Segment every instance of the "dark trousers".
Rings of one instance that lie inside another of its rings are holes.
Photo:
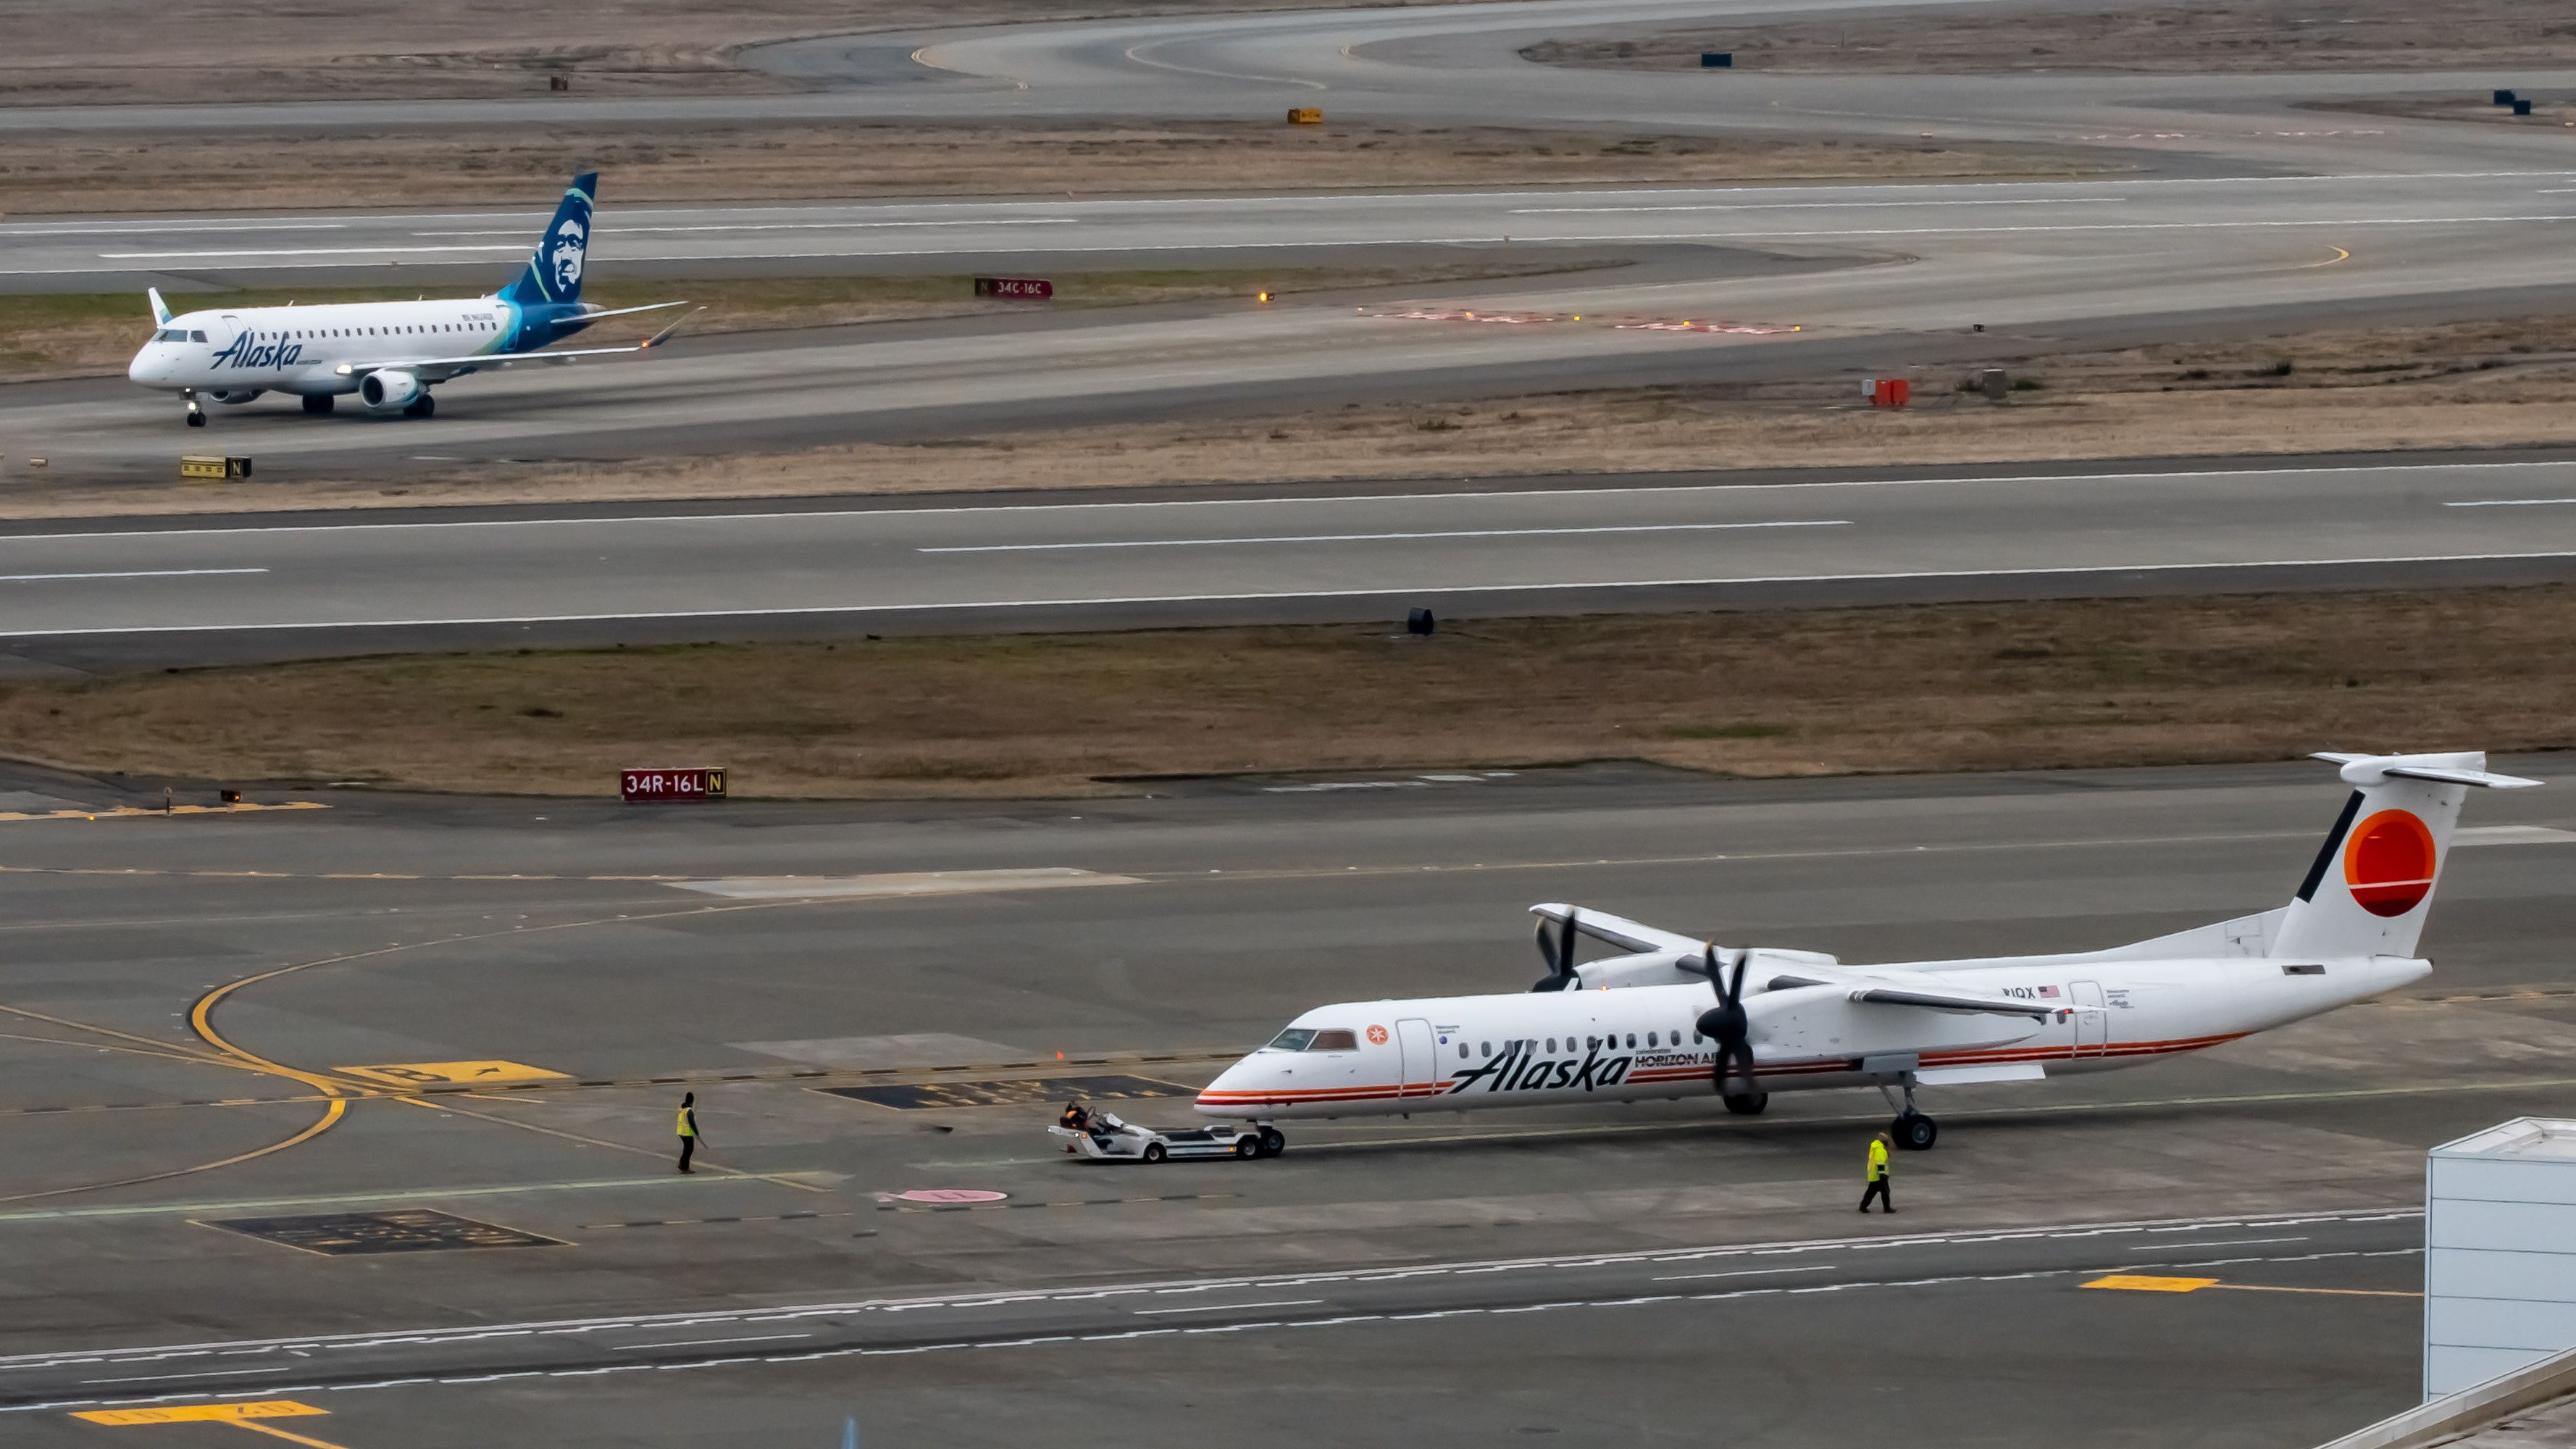
[[[688,1173],[693,1171],[690,1164],[697,1142],[696,1136],[682,1136],[678,1168],[679,1172]]]
[[[1867,1212],[1873,1199],[1881,1203],[1885,1212],[1892,1214],[1893,1210],[1890,1188],[1890,1179],[1882,1177],[1869,1182],[1859,1209],[1863,1213]]]

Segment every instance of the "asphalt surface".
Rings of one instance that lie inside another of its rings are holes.
[[[1053,805],[729,806],[642,812],[593,803],[314,797],[321,809],[86,819],[145,793],[31,772],[0,782],[23,819],[0,821],[0,1133],[8,1154],[0,1388],[10,1442],[82,1444],[104,1431],[67,1415],[113,1404],[288,1399],[328,1412],[282,1428],[359,1449],[504,1435],[576,1445],[831,1440],[848,1414],[876,1441],[1203,1442],[1213,1416],[1237,1443],[1374,1443],[1546,1431],[1573,1442],[1702,1441],[1707,1382],[1723,1385],[1731,1439],[1782,1446],[1904,1430],[1939,1442],[2308,1444],[2412,1401],[2422,1149],[2512,1114],[2576,1110],[2563,949],[2569,813],[2556,788],[2474,802],[2425,945],[2440,969],[2413,992],[2189,1059],[2101,1077],[1926,1094],[1942,1144],[1897,1164],[1901,1223],[1852,1216],[1860,1144],[1887,1109],[1865,1092],[1783,1096],[1754,1121],[1700,1103],[1307,1125],[1278,1162],[1086,1169],[1041,1135],[1057,1085],[1012,1106],[961,1106],[995,1083],[1076,1075],[1188,1084],[1315,1001],[1521,985],[1529,900],[1570,898],[1687,930],[1872,959],[2105,944],[2263,907],[2287,894],[2340,797],[2321,766],[1743,784],[1623,767],[1488,778],[1355,777],[1177,783],[1160,798]],[[426,1209],[534,1237],[530,1246],[332,1257],[254,1235],[264,1217]],[[699,1177],[669,1174],[670,1109],[693,1088],[710,1142]],[[2083,1287],[2113,1273],[2218,1279],[2182,1295]],[[812,1089],[911,1084],[931,1105],[901,1111]],[[1003,871],[901,899],[885,872]],[[1186,1116],[1185,1102],[1153,1095],[1113,1105],[1144,1121]],[[503,1063],[564,1074],[523,1087],[474,1084]],[[360,1072],[421,1062],[460,1092]],[[918,1188],[1004,1193],[972,1206],[903,1200]],[[1071,868],[1082,884],[1033,890],[1029,870]],[[2505,762],[2569,786],[2562,759]]]
[[[0,537],[0,636],[17,656],[81,666],[498,642],[575,642],[589,639],[1401,617],[1414,604],[1455,615],[1630,609],[2527,581],[2576,577],[2576,463],[2518,461],[1825,479],[1400,490],[1290,490],[1206,498],[943,501],[616,512],[520,510],[482,518],[190,521],[167,527],[48,526]]]

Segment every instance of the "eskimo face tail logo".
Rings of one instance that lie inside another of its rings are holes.
[[[586,228],[579,218],[567,217],[558,226],[550,243],[548,262],[558,290],[568,293],[577,288],[583,268],[586,240]]]
[[[2400,917],[2417,907],[2431,891],[2438,854],[2431,830],[2416,815],[2404,810],[2390,809],[2369,816],[2352,829],[2343,856],[2343,874],[2354,898],[2367,912],[2380,917]]]

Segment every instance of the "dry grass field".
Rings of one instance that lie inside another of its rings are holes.
[[[390,788],[602,796],[619,760],[683,758],[727,765],[734,792],[755,797],[1132,794],[1142,776],[1234,772],[1520,768],[1619,758],[1748,776],[2128,765],[2286,758],[2324,745],[2365,750],[2464,740],[2507,751],[2576,746],[2576,590],[2539,588],[1452,622],[1428,640],[1381,628],[1314,626],[401,657],[0,685],[0,733],[11,754],[71,768],[242,782],[368,781]]]
[[[744,64],[741,48],[765,40],[898,28],[1252,9],[1299,9],[1341,0],[924,0],[592,0],[559,6],[510,0],[414,0],[402,5],[357,6],[293,0],[0,0],[0,104],[35,105],[295,99],[490,97],[546,93],[550,75],[565,74],[578,94],[699,94],[790,90],[794,84]]]
[[[67,133],[14,139],[0,155],[0,213],[14,215],[541,205],[579,170],[603,172],[603,227],[613,231],[617,208],[648,202],[1245,192],[1382,187],[2069,177],[2116,171],[2119,163],[2069,148],[1894,139],[1641,134],[1342,122],[1297,127],[1268,116],[1244,120],[995,122],[941,125],[862,122],[445,133],[393,130],[320,135]]]
[[[1697,68],[1702,51],[1732,51],[1739,69],[1898,73],[1997,73],[2033,70],[2174,73],[2473,69],[2488,66],[2547,68],[2576,64],[2576,13],[2542,0],[2451,0],[2434,6],[2404,0],[2200,0],[2194,3],[2080,9],[2005,6],[1721,23],[1610,37],[1575,35],[1524,48],[1523,55],[1542,62],[1656,69]]]

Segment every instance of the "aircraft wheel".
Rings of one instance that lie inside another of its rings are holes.
[[[1260,1143],[1256,1137],[1246,1136],[1237,1141],[1234,1148],[1234,1155],[1243,1160],[1251,1160],[1260,1154]]]
[[[1732,1093],[1724,1095],[1722,1099],[1728,1112],[1735,1115],[1752,1116],[1761,1114],[1767,1106],[1769,1093]]]
[[[185,425],[192,428],[201,428],[206,426],[207,421],[204,413],[193,408],[185,414]]]
[[[1931,1149],[1937,1139],[1937,1125],[1933,1119],[1918,1113],[1908,1113],[1897,1118],[1891,1126],[1891,1135],[1901,1149],[1918,1151]]]
[[[1282,1154],[1286,1146],[1284,1135],[1274,1128],[1265,1126],[1260,1132],[1259,1141],[1259,1149],[1262,1156],[1274,1158]]]
[[[425,391],[419,398],[404,407],[402,411],[405,416],[425,419],[435,415],[435,397]]]
[[[334,396],[329,394],[307,395],[301,399],[303,412],[309,415],[329,414],[334,411],[336,400]]]
[[[1165,1160],[1167,1153],[1162,1143],[1147,1143],[1143,1150],[1142,1159],[1147,1164],[1159,1163]]]

